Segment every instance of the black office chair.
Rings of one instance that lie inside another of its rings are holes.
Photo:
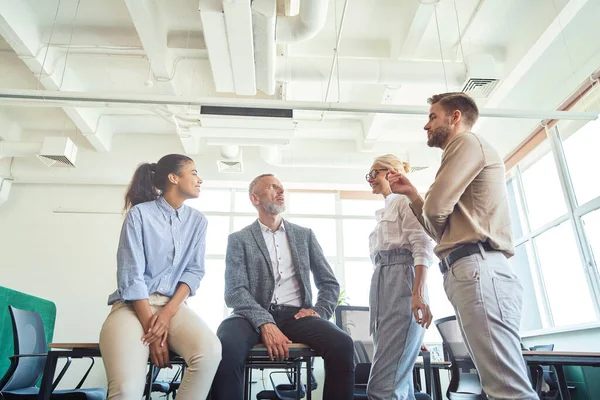
[[[444,347],[449,357],[451,364],[451,378],[446,395],[450,400],[480,400],[485,398],[482,394],[482,389],[478,373],[465,345],[456,316],[445,317],[434,322],[442,338]]]
[[[297,395],[297,387],[293,371],[286,370],[282,371],[275,371],[270,373],[269,376],[273,390],[263,390],[257,394],[257,400],[295,400]],[[311,366],[310,370],[311,378],[311,386],[310,390],[313,391],[318,387],[318,382],[314,374],[313,363],[313,359],[311,359]],[[276,384],[273,376],[277,375],[287,375],[288,383],[281,384]],[[304,398],[306,395],[306,384],[302,384],[300,390],[300,398]]]
[[[12,322],[14,341],[14,356],[10,357],[11,363],[9,369],[0,381],[0,392],[6,400],[19,399],[35,399],[40,389],[35,386],[37,382],[43,374],[47,351],[47,346],[42,319],[39,313],[35,312],[22,310],[9,306],[9,310]],[[52,399],[87,400],[102,400],[106,398],[106,391],[102,388],[81,388],[94,363],[93,358],[89,368],[74,390],[54,390],[65,374],[71,362],[71,358],[67,358],[67,362],[52,385]]]
[[[541,400],[556,400],[560,399],[560,394],[558,384],[558,380],[554,371],[551,366],[543,365],[541,366],[543,379],[548,386],[549,390],[545,392],[541,392]],[[529,350],[534,351],[554,351],[554,344],[546,344],[544,345],[536,345],[529,348]],[[576,390],[576,386],[568,386],[568,391]]]

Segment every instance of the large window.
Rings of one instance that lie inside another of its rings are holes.
[[[508,186],[513,232],[516,243],[516,255],[510,260],[524,286],[524,307],[521,330],[570,326],[599,320],[600,283],[597,278],[596,262],[600,249],[600,187],[594,173],[595,143],[600,144],[598,132],[600,124],[594,121],[581,126],[562,124],[547,130],[547,139],[532,152],[512,171]]]
[[[340,300],[345,305],[368,306],[371,279],[374,269],[370,259],[368,244],[369,236],[375,226],[375,211],[383,207],[383,199],[374,199],[365,194],[350,192],[289,191],[287,195],[287,209],[283,216],[289,221],[312,229],[340,283],[342,294]],[[249,201],[247,189],[203,189],[199,198],[188,202],[188,204],[202,211],[208,218],[206,274],[196,297],[190,299],[188,303],[215,331],[222,320],[230,311],[224,303],[224,289],[225,255],[228,235],[253,223],[257,217],[257,212]],[[453,310],[449,303],[443,290],[442,277],[438,269],[436,260],[430,269],[428,281],[430,303],[435,319],[453,314]],[[425,342],[441,342],[433,325],[426,334]],[[313,298],[317,299],[317,290],[312,281]]]

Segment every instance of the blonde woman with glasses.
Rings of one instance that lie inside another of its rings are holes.
[[[373,336],[374,352],[372,367],[367,388],[367,392],[369,400],[415,399],[412,375],[412,371],[423,340],[425,329],[431,325],[432,317],[427,301],[426,280],[427,270],[433,260],[433,244],[410,209],[408,201],[405,196],[393,194],[386,178],[388,172],[397,171],[406,174],[410,171],[409,165],[399,160],[395,155],[387,154],[376,158],[366,178],[374,194],[381,194],[385,200],[384,208],[376,212],[377,225],[369,238],[370,256],[375,268],[372,279],[370,291],[370,332]]]

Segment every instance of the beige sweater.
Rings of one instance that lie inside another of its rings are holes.
[[[454,137],[444,150],[440,167],[433,183],[423,199],[419,198],[411,203],[411,209],[429,234],[438,244],[435,249],[436,255],[440,258],[446,257],[451,251],[467,243],[488,242],[494,248],[501,251],[508,257],[514,254],[511,226],[503,160],[494,148],[480,136],[470,132],[465,132]]]

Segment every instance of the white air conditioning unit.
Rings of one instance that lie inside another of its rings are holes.
[[[48,166],[54,166],[75,167],[75,163],[77,152],[77,148],[73,142],[67,137],[45,137],[42,147],[37,157]]]
[[[495,61],[492,55],[486,54],[475,54],[470,56],[466,57],[467,73],[467,77],[464,83],[461,91],[474,98],[485,98],[489,97],[500,81],[496,68]]]
[[[36,142],[0,142],[0,158],[9,157],[22,157],[37,156],[46,166],[58,166],[75,167],[75,163],[77,152],[77,146],[67,137],[62,137],[46,136],[42,143]]]

